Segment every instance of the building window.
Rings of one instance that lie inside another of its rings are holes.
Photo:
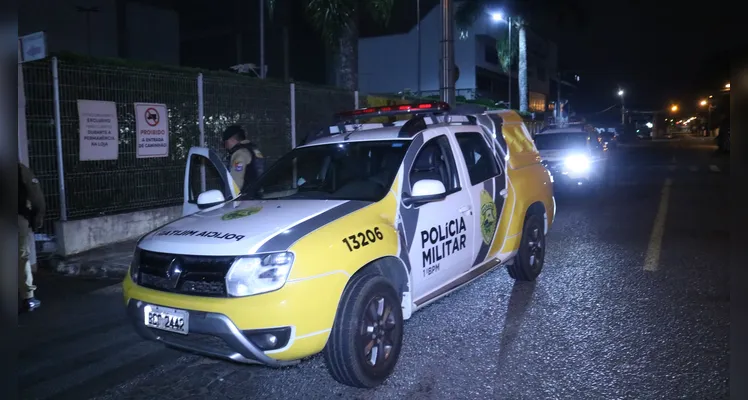
[[[534,92],[529,92],[529,107],[531,111],[536,112],[546,112],[546,96],[542,94]]]
[[[498,65],[499,63],[498,52],[495,46],[487,45],[485,47],[485,58],[486,62],[494,65]]]

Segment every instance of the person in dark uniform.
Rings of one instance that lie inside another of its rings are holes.
[[[18,167],[19,195],[18,200],[18,221],[19,225],[18,242],[19,251],[18,290],[20,299],[19,306],[20,311],[32,311],[40,306],[41,302],[35,298],[34,292],[37,288],[34,284],[33,275],[29,258],[31,251],[30,246],[34,245],[30,238],[30,232],[42,228],[46,207],[39,181],[28,167],[19,162]]]
[[[230,157],[228,168],[233,179],[243,193],[251,186],[264,171],[265,167],[265,162],[264,157],[256,145],[247,140],[245,131],[240,125],[231,125],[223,133],[224,146],[228,150]]]

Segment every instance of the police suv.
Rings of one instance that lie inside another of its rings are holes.
[[[556,209],[550,175],[544,167],[522,119],[513,111],[493,111],[470,115],[456,114],[443,102],[360,109],[338,114],[337,121],[282,157],[246,193],[240,193],[218,155],[204,148],[192,148],[188,159],[183,217],[144,236],[138,243],[129,273],[123,282],[125,302],[131,322],[143,337],[183,349],[235,361],[278,367],[295,364],[301,359],[322,352],[331,375],[339,382],[356,387],[375,387],[392,374],[403,344],[403,323],[416,311],[496,267],[504,266],[515,280],[535,280],[544,265],[546,235],[554,219]]]

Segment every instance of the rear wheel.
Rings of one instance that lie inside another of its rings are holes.
[[[519,249],[515,256],[514,263],[508,267],[508,273],[514,279],[520,281],[534,281],[542,270],[544,264],[545,248],[545,240],[544,225],[542,216],[535,214],[527,217],[524,226]]]
[[[349,386],[364,388],[371,388],[380,384],[391,375],[398,360],[402,345],[403,329],[403,319],[400,299],[395,289],[387,278],[371,273],[363,273],[353,277],[342,295],[334,324],[327,344],[323,352],[328,370],[335,380]]]

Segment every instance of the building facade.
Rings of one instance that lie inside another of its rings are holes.
[[[519,100],[516,63],[510,73],[505,72],[500,66],[496,40],[505,40],[508,33],[508,24],[503,21],[495,21],[490,14],[486,14],[464,33],[454,26],[454,54],[458,75],[456,83],[456,95],[470,99],[483,98],[506,102],[509,97],[509,80],[513,81],[512,92],[512,107],[517,108]],[[365,93],[380,94],[418,91],[418,30],[414,20],[412,29],[403,33],[362,38],[359,42],[359,89]],[[557,47],[553,42],[544,39],[528,29],[527,36],[529,104],[531,111],[544,112],[552,98],[550,82],[556,74],[557,62]],[[440,54],[441,20],[439,7],[434,7],[423,15],[420,28],[421,65],[420,72],[420,90],[423,95],[438,95]]]

